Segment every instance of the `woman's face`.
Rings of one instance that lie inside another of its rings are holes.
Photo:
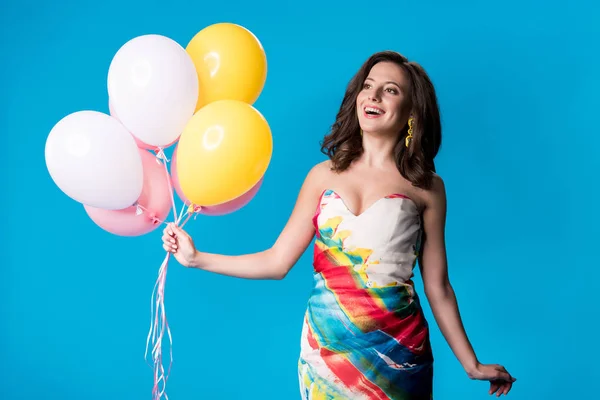
[[[380,62],[373,67],[364,82],[362,90],[358,94],[356,102],[358,119],[362,131],[366,133],[374,133],[380,135],[398,135],[406,123],[408,117],[405,106],[408,100],[407,91],[408,86],[404,71],[397,64],[390,62]]]

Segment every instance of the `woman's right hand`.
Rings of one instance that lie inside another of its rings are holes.
[[[182,229],[173,223],[169,223],[163,232],[162,241],[163,239],[163,248],[174,255],[178,262],[185,267],[193,267],[197,252],[192,238]]]

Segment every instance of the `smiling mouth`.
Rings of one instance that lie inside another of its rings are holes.
[[[386,112],[381,109],[380,108],[367,106],[364,109],[365,116],[368,118],[376,118],[382,116]]]

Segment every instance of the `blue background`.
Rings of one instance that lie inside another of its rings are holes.
[[[592,2],[504,1],[499,3],[430,1],[410,2],[317,1],[291,2],[227,1],[217,2],[119,0],[46,2],[5,0],[1,2],[0,133],[3,140],[2,239],[0,352],[3,399],[150,399],[152,375],[143,358],[149,319],[150,295],[163,254],[159,231],[140,238],[122,238],[104,232],[89,220],[82,207],[64,195],[51,180],[45,166],[44,147],[48,131],[66,114],[86,108],[107,112],[106,74],[113,54],[129,39],[147,33],[165,34],[185,46],[194,34],[212,22],[237,22],[254,32],[264,44],[269,64],[268,80],[256,107],[267,117],[274,135],[274,154],[262,190],[247,208],[225,217],[202,217],[188,225],[200,249],[236,255],[264,250],[274,242],[292,209],[298,189],[311,166],[323,159],[318,144],[333,120],[349,78],[372,52],[391,48],[424,65],[438,89],[445,137],[437,165],[448,189],[447,241],[451,276],[468,333],[482,362],[503,363],[518,379],[510,395],[514,399],[580,399],[598,391],[593,383],[600,376],[597,319],[600,266],[597,256],[600,220],[598,209],[599,133],[598,129],[599,9]],[[298,399],[296,368],[302,316],[312,283],[310,249],[284,281],[269,282],[234,279],[171,265],[167,282],[167,315],[173,331],[175,363],[167,389],[171,399]],[[487,399],[488,384],[469,380],[445,343],[426,304],[436,360],[435,399]]]

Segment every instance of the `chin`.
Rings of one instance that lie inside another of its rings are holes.
[[[364,133],[365,132],[375,133],[376,132],[387,132],[393,130],[393,126],[392,128],[389,124],[375,123],[371,122],[373,121],[366,121],[359,124]]]

